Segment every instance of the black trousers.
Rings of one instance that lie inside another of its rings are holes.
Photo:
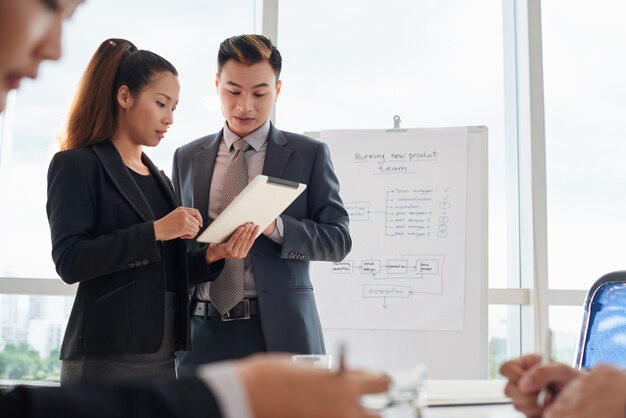
[[[213,317],[206,318],[192,314],[191,321],[192,351],[182,352],[177,352],[176,364],[178,375],[182,376],[192,372],[198,365],[219,361],[242,358],[257,353],[267,351],[264,339],[259,315],[252,315],[249,320],[222,321],[221,318]]]

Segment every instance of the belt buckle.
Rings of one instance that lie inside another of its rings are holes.
[[[230,311],[226,312],[221,316],[221,320],[226,322],[231,321],[242,320],[246,320],[250,319],[250,303],[249,299],[243,299],[244,314],[243,316],[235,317],[231,317],[230,315]]]

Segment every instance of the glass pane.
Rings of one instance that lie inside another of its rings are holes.
[[[626,234],[626,196],[623,192],[626,188],[626,172],[624,164],[626,160],[626,126],[623,122],[626,105],[626,56],[621,53],[626,35],[626,4],[619,0],[600,0],[592,3],[594,12],[590,13],[590,2],[582,0],[553,0],[542,3],[546,134],[546,153],[548,200],[549,275],[551,288],[574,289],[588,289],[596,279],[605,273],[624,268],[623,238]]]
[[[43,296],[13,295],[1,294],[0,299],[0,379],[23,380],[37,380],[58,381],[60,369],[59,352],[62,340],[73,301],[73,297],[55,296]]]
[[[553,355],[556,360],[568,364],[573,364],[574,360],[583,317],[583,308],[580,306],[552,306],[549,310],[549,325],[553,333]]]
[[[488,312],[489,318],[489,337],[488,348],[489,352],[488,363],[488,375],[489,379],[503,378],[499,373],[499,369],[503,362],[520,355],[520,346],[519,342],[520,336],[519,322],[520,314],[520,307],[517,305],[491,305]]]
[[[4,198],[0,210],[0,254],[11,254],[0,258],[0,276],[25,277],[56,277],[50,254],[50,237],[45,212],[46,190],[46,174],[49,161],[56,149],[55,139],[64,122],[70,102],[80,77],[93,53],[103,40],[110,37],[122,37],[133,41],[139,48],[152,50],[170,60],[178,69],[181,86],[181,101],[175,116],[176,122],[159,148],[148,152],[157,164],[168,174],[171,169],[171,160],[174,150],[185,143],[222,128],[223,120],[216,98],[214,83],[217,51],[220,42],[227,37],[237,34],[254,32],[255,18],[255,0],[243,0],[212,2],[185,1],[176,3],[164,0],[110,1],[87,1],[65,27],[64,55],[61,62],[44,64],[37,81],[25,84],[18,93],[13,107],[7,114],[14,112],[15,117],[6,117],[7,134],[2,139],[2,164],[0,168],[0,192]]]
[[[485,125],[489,128],[489,274],[491,287],[506,287],[506,235],[504,183],[504,142],[502,17],[501,0],[486,0],[467,2],[459,0],[431,1],[366,1],[360,0],[303,2],[295,0],[281,0],[279,4],[279,34],[278,45],[283,57],[283,86],[277,106],[276,125],[282,129],[296,132],[317,131],[322,129],[391,128],[396,114],[402,117],[402,127],[433,127]]]

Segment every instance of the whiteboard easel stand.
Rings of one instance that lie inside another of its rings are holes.
[[[466,282],[474,283],[473,287],[465,285],[465,304],[464,327],[463,331],[428,331],[328,328],[323,326],[327,349],[332,355],[341,342],[351,347],[366,347],[369,353],[367,357],[353,349],[350,359],[352,365],[365,367],[372,356],[386,362],[409,364],[414,358],[387,357],[386,345],[397,346],[408,345],[414,347],[426,345],[432,345],[431,349],[423,352],[428,358],[430,378],[443,379],[487,379],[488,363],[488,191],[488,130],[486,126],[467,126],[468,142],[468,158],[467,175],[468,187],[475,189],[467,194],[467,206],[465,270]],[[400,128],[400,116],[394,117],[394,129],[386,129],[386,133],[406,132],[407,129]],[[314,138],[320,138],[321,131],[304,133]],[[334,160],[335,165],[342,163],[338,160]]]

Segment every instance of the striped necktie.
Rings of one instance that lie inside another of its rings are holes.
[[[239,302],[244,298],[244,259],[225,259],[225,264],[224,268],[216,280],[210,283],[209,292],[210,301],[218,310],[222,314],[230,310]],[[238,139],[233,145],[235,151],[228,164],[224,177],[224,187],[220,202],[219,212],[221,213],[248,184],[248,172],[247,165],[244,153],[251,147],[244,139]]]

